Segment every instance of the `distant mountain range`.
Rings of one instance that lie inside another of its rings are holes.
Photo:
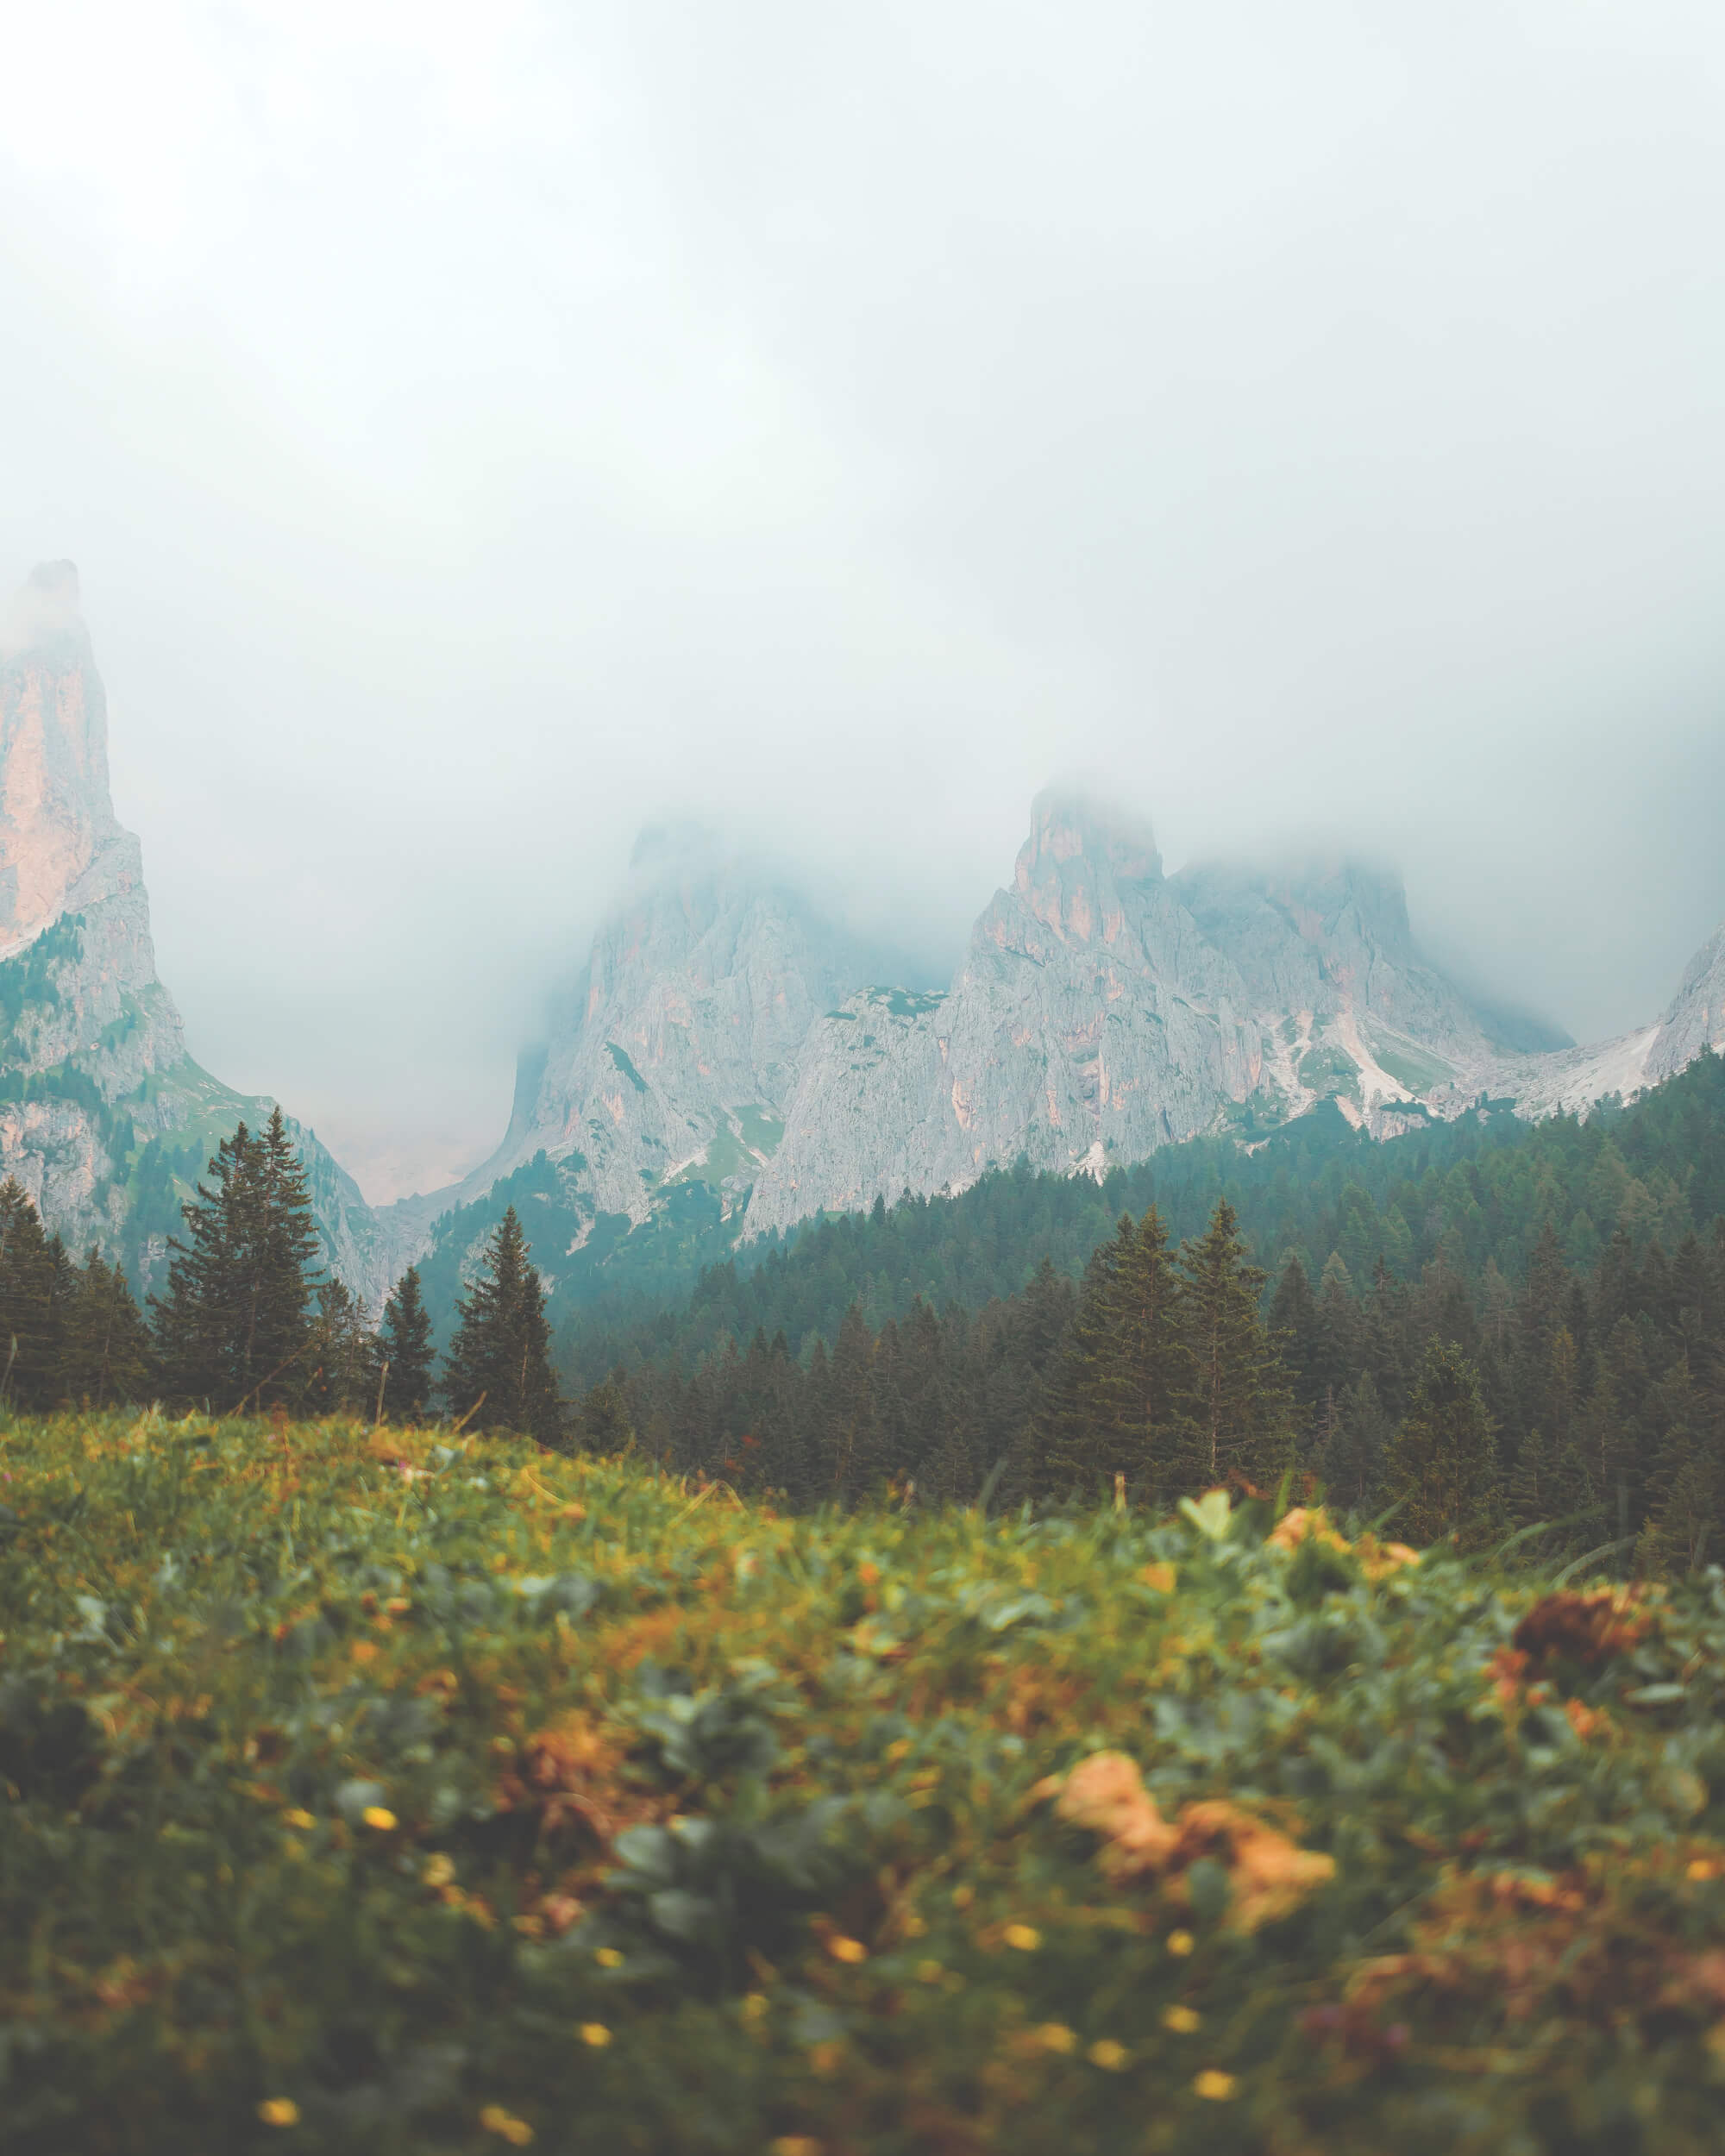
[[[684,835],[648,838],[551,1037],[522,1055],[510,1128],[490,1161],[451,1188],[374,1210],[310,1131],[301,1131],[329,1261],[375,1306],[402,1265],[423,1257],[455,1279],[506,1196],[523,1197],[536,1257],[555,1285],[638,1239],[696,1224],[704,1245],[783,1232],[812,1214],[963,1188],[996,1164],[1099,1175],[1201,1132],[1231,1131],[1249,1145],[1324,1100],[1377,1137],[1503,1100],[1529,1118],[1637,1092],[1725,1042],[1725,927],[1703,947],[1656,1023],[1590,1049],[1470,998],[1420,953],[1396,876],[1345,856],[1195,867],[1167,877],[1149,829],[1082,795],[1039,796],[1010,882],[982,909],[957,972],[944,992],[908,984],[772,870]],[[155,973],[137,842],[114,820],[107,773],[104,705],[70,563],[31,576],[0,644],[0,1170],[16,1175],[70,1241],[102,1240],[148,1281],[214,1138],[268,1106],[223,1087],[186,1056],[179,1015]]]

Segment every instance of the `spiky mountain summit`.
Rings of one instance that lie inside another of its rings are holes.
[[[271,1104],[233,1092],[201,1069],[187,1055],[180,1017],[157,975],[139,842],[114,815],[109,773],[106,699],[81,611],[76,567],[62,561],[36,567],[15,601],[0,635],[0,1175],[15,1176],[74,1249],[98,1241],[146,1286],[179,1219],[178,1207],[218,1139],[241,1119],[260,1121]],[[295,1131],[308,1166],[328,1256],[355,1288],[376,1296],[387,1270],[374,1221],[358,1189],[310,1132]]]

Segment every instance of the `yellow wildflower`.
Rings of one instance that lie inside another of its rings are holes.
[[[313,1815],[304,1808],[296,1808],[283,1814],[284,1825],[301,1832],[311,1831],[317,1823]]]
[[[757,1991],[747,1994],[742,2002],[742,2009],[746,2018],[752,2021],[758,2021],[766,2015],[769,2009],[769,2002],[765,1994]]]
[[[261,2101],[257,2107],[257,2114],[261,2122],[268,2125],[285,2128],[294,2126],[301,2116],[297,2103],[287,2097],[277,2097]]]
[[[1009,1946],[1022,1952],[1032,1952],[1038,1948],[1042,1942],[1040,1933],[1035,1927],[1022,1923],[1012,1923],[1006,1927],[1003,1935],[1005,1941]]]
[[[615,1968],[622,1965],[625,1958],[621,1950],[610,1946],[604,1946],[596,1950],[595,1959],[601,1967]]]
[[[825,2075],[837,2069],[842,2057],[842,2046],[837,2041],[820,2041],[811,2047],[808,2055],[811,2066],[818,2074]]]
[[[492,2104],[484,2107],[480,2115],[480,2123],[486,2131],[497,2134],[515,2147],[524,2147],[534,2140],[534,2129],[527,2122],[511,2114],[502,2105]]]
[[[447,1852],[436,1852],[428,1858],[422,1873],[423,1883],[432,1889],[440,1888],[449,1883],[455,1878],[455,1868],[453,1859]]]
[[[1032,2034],[1039,2047],[1049,2052],[1063,2054],[1070,2053],[1075,2050],[1077,2040],[1074,2031],[1065,2025],[1048,2021],[1038,2027]]]
[[[769,2156],[823,2156],[823,2144],[814,2137],[800,2134],[785,2134],[775,2137],[768,2145]]]
[[[612,2040],[612,2032],[606,2025],[594,2021],[589,2021],[580,2025],[579,2034],[582,2041],[590,2047],[597,2049],[609,2046]]]
[[[381,1832],[393,1831],[398,1824],[396,1814],[386,1807],[373,1805],[366,1807],[361,1815],[363,1822],[368,1827]]]
[[[1220,2070],[1208,2069],[1197,2073],[1193,2083],[1194,2092],[1201,2097],[1212,2101],[1227,2101],[1236,2093],[1237,2083],[1234,2076]]]
[[[1184,2034],[1195,2033],[1201,2025],[1201,2016],[1196,2011],[1184,2005],[1174,2004],[1166,2009],[1162,2017],[1164,2026],[1174,2033]]]
[[[1168,1952],[1177,1957],[1189,1956],[1194,1951],[1195,1942],[1193,1935],[1189,1930],[1178,1929],[1169,1934],[1166,1943]]]
[[[868,1950],[862,1943],[852,1938],[836,1934],[826,1940],[827,1952],[835,1959],[846,1964],[859,1964],[868,1958]]]
[[[918,1963],[915,1972],[919,1981],[930,1984],[940,1982],[944,1973],[943,1965],[938,1959],[925,1959]]]
[[[1112,2039],[1101,2039],[1088,2047],[1088,2056],[1092,2064],[1106,2071],[1120,2071],[1129,2064],[1130,2054],[1123,2045]]]

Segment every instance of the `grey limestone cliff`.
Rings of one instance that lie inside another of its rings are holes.
[[[16,1177],[73,1249],[96,1242],[124,1258],[144,1286],[159,1263],[178,1206],[216,1141],[243,1118],[256,1122],[271,1105],[223,1087],[188,1056],[180,1018],[156,970],[139,842],[115,818],[109,778],[106,699],[80,610],[77,572],[69,561],[38,567],[15,601],[0,635],[0,1174]],[[386,1284],[386,1259],[373,1218],[356,1187],[310,1133],[295,1128],[317,1203],[327,1255],[354,1287],[375,1299]]]

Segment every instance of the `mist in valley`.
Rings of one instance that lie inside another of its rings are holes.
[[[507,1117],[516,1051],[570,983],[646,824],[706,830],[720,850],[763,854],[919,987],[943,983],[1026,834],[1032,795],[1055,777],[1152,822],[1167,867],[1311,844],[1396,862],[1423,943],[1467,984],[1591,1041],[1653,1018],[1724,908],[1725,651],[1716,589],[1725,524],[1725,288],[1711,267],[1725,167],[1725,22],[1702,5],[1129,8],[649,6],[115,5],[67,0],[9,24],[0,141],[0,565],[14,586],[39,558],[73,557],[110,699],[116,808],[143,840],[158,956],[203,1064],[288,1102],[381,1199],[451,1179],[490,1151]]]

